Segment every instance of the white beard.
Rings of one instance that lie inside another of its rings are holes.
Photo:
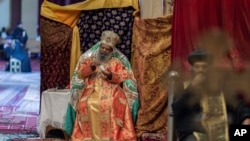
[[[107,54],[103,54],[99,52],[97,54],[97,59],[102,63],[108,62],[111,58],[112,57],[112,53]]]

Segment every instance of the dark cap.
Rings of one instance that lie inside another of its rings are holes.
[[[212,62],[212,55],[200,49],[198,49],[194,51],[188,56],[188,61],[190,65],[192,65],[196,62],[198,61],[207,62],[209,64],[213,63]]]
[[[21,25],[22,23],[22,21],[18,21],[17,24],[17,25]]]

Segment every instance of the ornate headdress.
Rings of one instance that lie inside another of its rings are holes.
[[[101,43],[108,45],[112,47],[114,47],[120,42],[120,38],[119,38],[118,34],[114,33],[116,32],[106,30],[105,32],[104,30],[101,36]]]

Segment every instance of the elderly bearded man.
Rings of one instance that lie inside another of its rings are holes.
[[[115,47],[120,40],[118,35],[112,31],[103,31],[101,38],[101,43],[99,49],[96,54],[92,55],[86,57],[81,60],[78,66],[77,71],[78,78],[84,80],[84,88],[80,91],[78,101],[76,105],[76,118],[74,124],[73,132],[71,136],[71,140],[76,141],[136,141],[136,136],[135,132],[131,113],[128,101],[122,87],[121,86],[122,82],[128,79],[133,79],[133,73],[125,68],[122,62],[117,58],[112,56],[114,51],[118,51]]]

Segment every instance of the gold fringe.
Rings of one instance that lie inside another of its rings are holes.
[[[89,121],[88,116],[80,116],[78,117],[80,122],[85,122]]]

